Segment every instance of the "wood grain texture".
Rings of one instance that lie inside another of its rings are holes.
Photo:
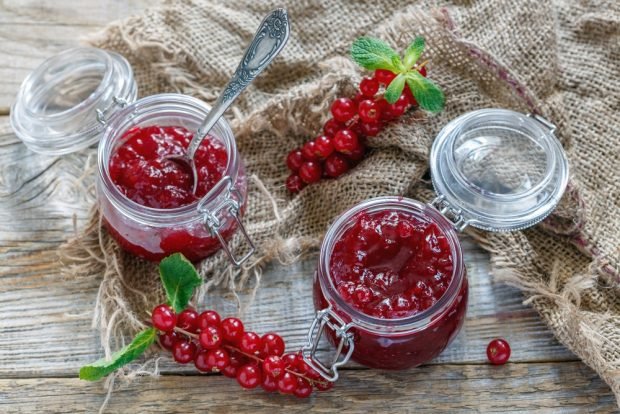
[[[328,411],[407,412],[431,410],[458,411],[523,411],[606,412],[615,409],[614,396],[592,371],[555,340],[534,311],[522,305],[519,290],[493,282],[487,255],[466,238],[463,244],[470,282],[470,301],[465,326],[453,344],[442,355],[424,367],[402,372],[383,372],[349,364],[334,392],[313,397],[306,403],[289,397],[269,396],[259,391],[243,392],[229,380],[213,374],[201,379],[191,367],[174,364],[167,355],[159,361],[163,376],[157,379],[145,378],[114,393],[109,412],[182,412],[204,410],[211,412],[248,411]],[[99,279],[62,280],[55,249],[74,232],[74,218],[79,228],[85,221],[90,206],[83,192],[76,191],[75,182],[82,176],[90,151],[62,157],[44,157],[28,151],[10,132],[6,116],[0,119],[0,412],[94,412],[100,407],[105,393],[101,383],[85,383],[76,379],[78,367],[102,356],[97,334],[90,326]],[[0,0],[0,52],[5,57],[0,64],[0,114],[6,114],[22,79],[42,60],[63,49],[77,45],[78,39],[111,21],[159,1],[83,0],[78,3],[67,0]],[[257,297],[243,319],[255,332],[279,331],[293,350],[301,346],[314,311],[311,299],[311,281],[316,259],[311,257],[291,267],[273,265],[265,269]],[[485,348],[490,338],[505,336],[514,348],[510,365],[494,368],[486,364]],[[226,315],[237,311],[232,298],[216,290],[201,306],[214,307]]]

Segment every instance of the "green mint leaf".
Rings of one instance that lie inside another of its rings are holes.
[[[445,102],[445,97],[440,88],[431,81],[420,74],[416,71],[411,71],[406,73],[406,81],[413,95],[421,108],[430,112],[438,112],[443,109]]]
[[[354,61],[364,68],[371,70],[382,69],[389,70],[395,73],[403,71],[404,67],[398,54],[386,43],[378,39],[367,37],[361,37],[354,41],[351,50],[351,54]]]
[[[160,262],[159,268],[161,280],[166,293],[169,305],[178,313],[185,309],[194,293],[195,288],[203,282],[192,263],[179,252],[167,257]]]
[[[399,98],[404,90],[406,78],[404,74],[400,74],[393,79],[385,90],[384,97],[388,103],[392,104],[396,102]]]
[[[423,52],[425,47],[425,41],[423,37],[416,37],[414,41],[409,45],[405,52],[404,61],[404,65],[407,70],[411,69],[412,67],[417,61]]]
[[[110,360],[101,359],[89,365],[83,366],[79,372],[79,379],[90,381],[95,381],[100,379],[134,360],[143,354],[148,347],[155,342],[156,336],[156,330],[152,327],[137,334],[131,343],[113,354]]]

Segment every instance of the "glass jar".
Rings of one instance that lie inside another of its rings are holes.
[[[95,48],[77,48],[68,50],[46,60],[24,80],[11,111],[11,124],[16,134],[29,149],[42,154],[59,155],[77,151],[99,142],[98,159],[97,195],[105,226],[124,249],[138,256],[155,261],[175,252],[180,252],[194,262],[223,249],[233,264],[239,265],[253,253],[254,248],[240,220],[246,202],[247,184],[244,167],[236,147],[234,136],[227,122],[221,117],[210,134],[226,148],[227,164],[222,179],[198,202],[172,209],[159,209],[142,206],[125,197],[111,181],[109,171],[110,158],[123,142],[123,136],[131,127],[162,126],[181,126],[190,131],[196,130],[210,110],[208,105],[192,97],[178,94],[165,94],[150,96],[136,101],[137,87],[130,64],[119,54]],[[241,230],[249,247],[243,257],[237,257],[229,248],[227,242],[237,229]]]
[[[191,131],[197,130],[211,108],[196,98],[179,94],[160,94],[143,98],[115,113],[108,122],[99,145],[97,191],[99,203],[106,227],[124,249],[138,256],[151,260],[158,261],[172,253],[179,252],[194,262],[212,254],[223,247],[235,264],[246,260],[234,257],[228,248],[227,241],[239,227],[250,243],[240,220],[247,196],[247,182],[243,163],[240,158],[232,131],[224,118],[220,119],[209,134],[224,146],[228,156],[223,178],[198,202],[171,209],[160,209],[143,206],[131,200],[121,193],[110,177],[109,166],[111,157],[124,142],[123,138],[128,130],[136,127],[161,126],[179,126]]]
[[[399,369],[413,367],[429,361],[444,350],[460,330],[466,313],[468,286],[458,233],[469,225],[491,231],[508,231],[521,229],[534,225],[549,215],[561,198],[568,182],[568,163],[562,147],[554,135],[555,127],[539,115],[526,115],[503,109],[485,109],[465,114],[446,125],[434,141],[430,156],[431,177],[437,196],[429,205],[403,197],[381,197],[362,202],[344,213],[331,225],[322,243],[318,267],[314,280],[314,301],[317,314],[308,333],[308,340],[302,351],[305,361],[329,381],[338,379],[338,368],[351,359],[370,367],[384,369]],[[451,282],[441,298],[426,310],[405,318],[381,318],[362,313],[342,297],[334,283],[334,275],[330,275],[330,260],[336,244],[362,213],[382,212],[405,212],[421,221],[433,222],[448,240],[453,266]],[[323,362],[315,355],[323,333],[336,348],[332,361]]]

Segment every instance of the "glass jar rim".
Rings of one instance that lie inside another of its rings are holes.
[[[325,236],[320,251],[318,273],[320,287],[328,303],[335,302],[338,308],[343,310],[351,320],[351,324],[372,332],[383,333],[387,330],[399,333],[421,329],[428,325],[433,319],[447,311],[456,299],[465,276],[462,250],[455,227],[440,212],[430,205],[409,198],[393,196],[383,196],[366,200],[352,207],[339,216],[330,227]],[[380,318],[363,313],[342,298],[338,292],[330,275],[330,261],[335,244],[343,234],[353,223],[354,218],[363,211],[374,212],[390,210],[394,209],[408,213],[420,218],[434,222],[438,226],[449,242],[453,265],[452,278],[447,290],[437,302],[427,309],[414,315],[402,318]]]
[[[156,114],[163,111],[167,114],[176,114],[182,116],[194,115],[199,125],[212,107],[201,100],[188,95],[172,93],[165,93],[148,96],[137,101],[114,114],[107,124],[98,149],[98,170],[103,189],[111,203],[119,210],[136,221],[146,225],[161,227],[184,224],[199,220],[203,218],[198,212],[198,205],[207,206],[221,196],[222,192],[215,193],[209,192],[202,198],[183,206],[171,209],[159,209],[142,205],[130,199],[123,194],[112,181],[109,172],[109,161],[113,154],[114,144],[121,139],[128,126],[139,125],[141,120],[136,121],[140,116]],[[222,116],[210,132],[222,141],[225,147],[228,157],[222,180],[229,176],[232,183],[236,183],[240,162],[233,132],[227,121]]]

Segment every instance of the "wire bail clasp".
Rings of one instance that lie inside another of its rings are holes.
[[[106,116],[113,108],[117,107],[121,109],[128,105],[129,103],[126,99],[113,96],[113,101],[110,105],[103,109],[103,110],[98,108],[95,110],[96,114],[96,119],[102,126],[106,126],[107,122]]]
[[[439,195],[432,200],[429,204],[436,209],[453,224],[456,229],[461,232],[468,226],[469,222],[464,218],[462,214],[462,210],[454,207],[447,201],[443,195]]]
[[[351,323],[345,323],[329,306],[328,308],[318,311],[313,321],[308,333],[307,342],[302,348],[301,352],[305,362],[321,375],[326,381],[335,382],[338,378],[338,368],[348,362],[353,352],[354,348],[353,334],[347,331],[354,325]],[[319,342],[326,327],[331,329],[339,340],[335,355],[330,363],[326,365],[316,358],[316,353]],[[346,345],[347,349],[346,354],[342,356],[343,349]]]
[[[243,197],[239,191],[233,186],[233,182],[230,176],[225,176],[199,201],[197,208],[198,212],[203,216],[203,224],[208,229],[212,236],[216,236],[230,260],[235,266],[239,266],[249,259],[249,258],[255,251],[255,246],[249,236],[239,216],[240,209],[243,202]],[[224,224],[224,220],[217,214],[221,212],[226,212],[234,218],[245,240],[250,248],[248,252],[240,258],[234,256],[226,241],[220,231]],[[207,208],[208,203],[224,191],[224,194],[213,208]]]

